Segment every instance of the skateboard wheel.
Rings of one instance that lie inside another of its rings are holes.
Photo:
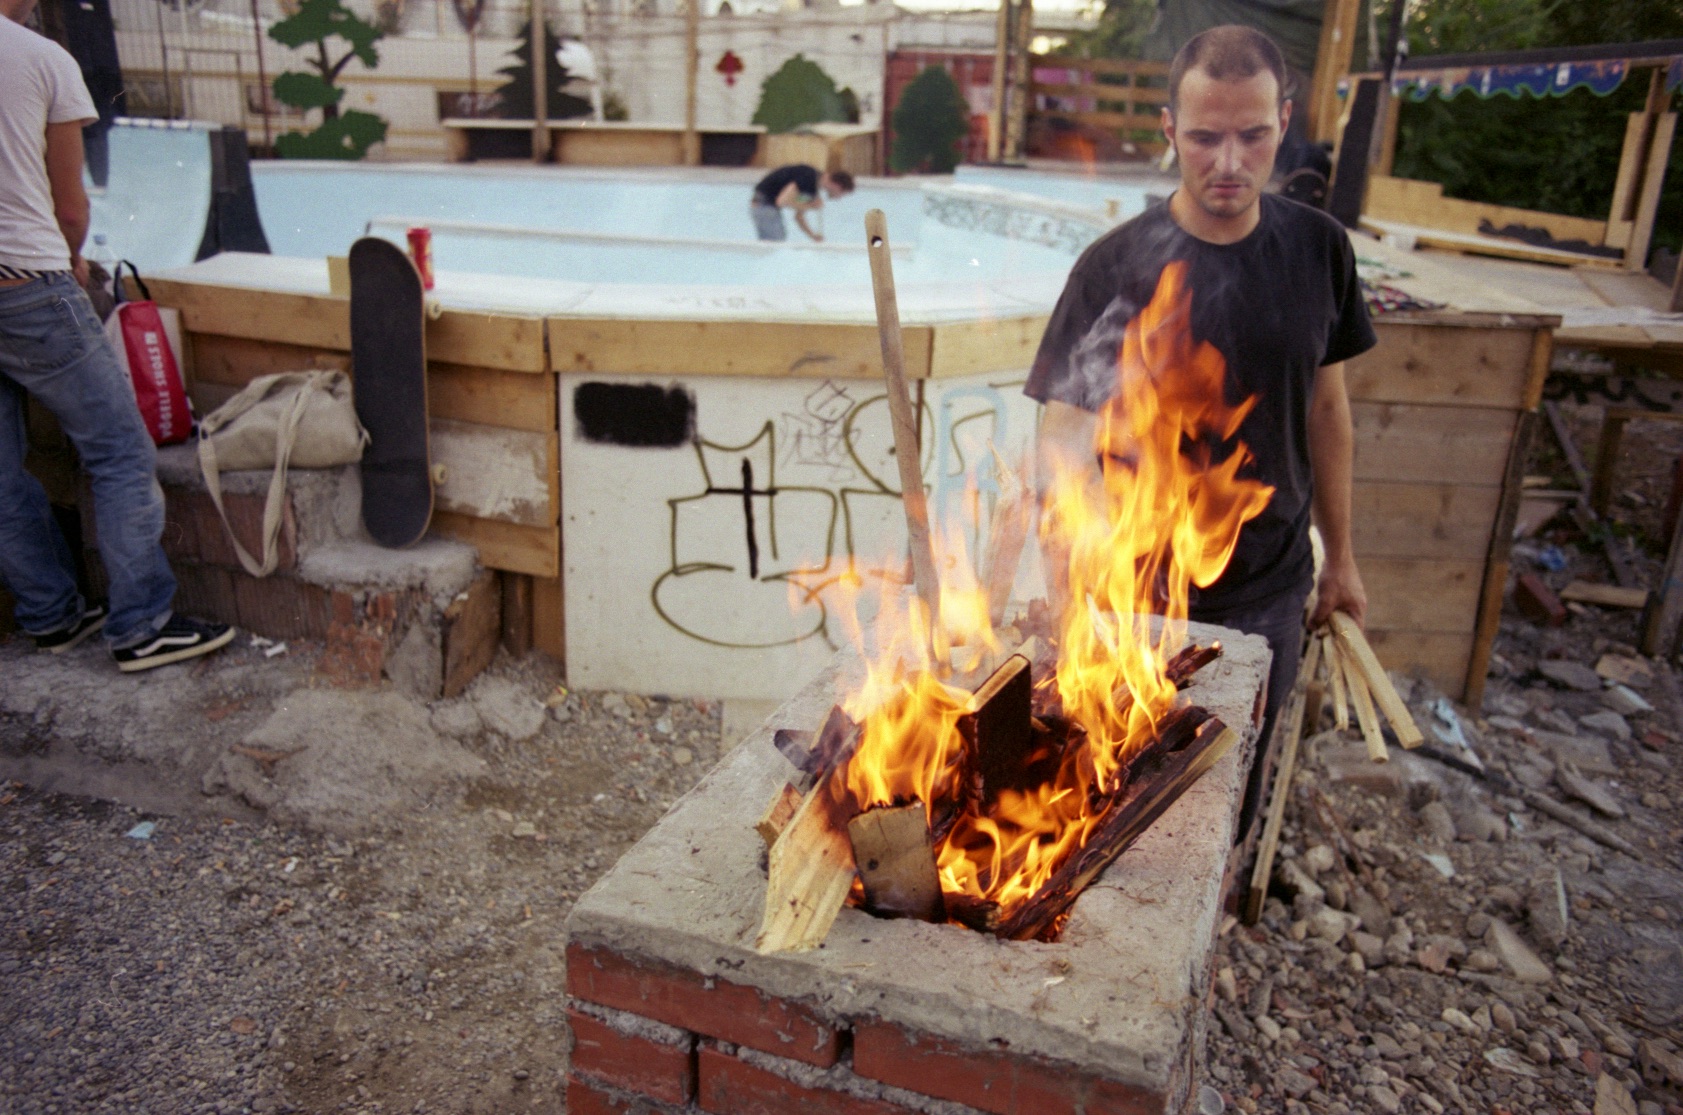
[[[430,320],[437,320],[442,315],[442,307],[440,302],[434,297],[428,296],[425,300],[425,309],[426,317]]]
[[[447,478],[447,468],[443,463],[433,464],[431,470],[432,480],[435,487],[445,485]]]

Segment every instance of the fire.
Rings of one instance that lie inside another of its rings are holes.
[[[1184,264],[1166,267],[1151,302],[1127,327],[1118,364],[1118,389],[1100,416],[1095,449],[1103,465],[1100,482],[1072,473],[1054,477],[1044,501],[1040,532],[1044,553],[1053,558],[1055,674],[1037,678],[1037,715],[1060,715],[1076,726],[1056,754],[1041,743],[1029,756],[1036,784],[1004,788],[984,802],[966,771],[966,742],[959,723],[970,709],[971,692],[947,682],[958,651],[1007,653],[988,622],[986,598],[961,547],[963,532],[948,533],[936,548],[943,581],[939,623],[910,595],[885,597],[873,626],[865,682],[842,705],[864,728],[854,755],[832,787],[857,809],[917,798],[928,811],[944,893],[1009,908],[1033,895],[1068,855],[1083,846],[1133,754],[1153,738],[1177,691],[1165,668],[1185,638],[1190,586],[1212,584],[1228,563],[1242,525],[1265,508],[1273,489],[1238,475],[1250,456],[1242,444],[1228,447],[1254,400],[1228,406],[1224,398],[1225,364],[1217,349],[1191,337]],[[864,633],[855,620],[855,637],[865,649]]]

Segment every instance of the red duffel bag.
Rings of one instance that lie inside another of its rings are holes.
[[[117,264],[113,288],[119,303],[106,323],[107,335],[127,369],[140,411],[155,445],[166,445],[186,441],[192,432],[193,418],[170,334],[163,316],[134,267],[126,262]],[[121,272],[126,265],[142,298],[138,300],[125,300]]]

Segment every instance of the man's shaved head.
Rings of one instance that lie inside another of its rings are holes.
[[[1276,81],[1280,101],[1286,100],[1288,75],[1284,57],[1273,40],[1261,32],[1243,25],[1222,25],[1204,31],[1189,40],[1177,53],[1171,65],[1169,80],[1170,112],[1176,110],[1182,80],[1188,71],[1196,69],[1219,81],[1241,81],[1264,71],[1272,73]]]

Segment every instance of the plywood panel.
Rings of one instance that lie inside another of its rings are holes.
[[[446,363],[429,363],[428,388],[430,413],[435,417],[538,432],[556,430],[558,418],[556,378],[552,375],[539,375]]]
[[[300,370],[350,370],[350,353],[321,347],[204,333],[189,334],[188,343],[192,348],[193,379],[239,388],[261,375]]]
[[[481,563],[489,568],[553,578],[559,576],[559,527],[536,527],[477,518],[446,511],[435,511],[431,525],[439,534],[474,545],[479,552]]]
[[[430,428],[432,462],[445,467],[445,481],[436,488],[435,505],[442,510],[487,519],[533,526],[553,526],[559,519],[558,435],[554,431],[534,432],[433,418]]]
[[[1004,371],[1026,370],[1030,367],[1048,321],[1048,315],[1024,316],[937,325],[934,330],[931,376],[938,377]]]
[[[549,328],[554,365],[558,371],[661,375],[701,375],[879,379],[882,375],[880,340],[874,325],[737,322],[645,321],[551,318]],[[906,375],[916,378],[930,375],[933,329],[915,325],[904,330]]]
[[[1502,492],[1499,487],[1444,484],[1417,484],[1365,481],[1356,483],[1353,494],[1353,543],[1358,559],[1369,557],[1431,558],[1482,561],[1488,552],[1490,536]]]
[[[1466,233],[1479,233],[1481,221],[1488,221],[1498,228],[1516,224],[1545,229],[1558,240],[1579,239],[1596,246],[1603,243],[1607,227],[1605,222],[1589,219],[1443,197],[1442,184],[1372,174],[1365,197],[1364,214],[1380,219]]]
[[[1377,628],[1370,623],[1365,632],[1381,664],[1388,670],[1397,670],[1405,674],[1427,677],[1452,698],[1459,699],[1463,693],[1473,638],[1472,633],[1419,632]]]
[[[157,303],[181,309],[185,328],[192,333],[207,333],[349,352],[349,298],[219,286],[157,278],[148,283]]]
[[[1531,328],[1456,329],[1417,324],[1397,324],[1376,322],[1379,345],[1346,364],[1347,385],[1352,400],[1518,408],[1523,406],[1533,344]]]
[[[543,318],[451,310],[446,309],[440,317],[428,322],[426,340],[429,360],[526,372],[543,372],[548,370],[545,348]]]
[[[1384,630],[1466,633],[1469,640],[1476,624],[1479,595],[1483,580],[1483,561],[1439,561],[1419,559],[1367,558],[1358,563],[1368,600],[1367,624]]]
[[[350,352],[349,301],[346,297],[300,294],[155,279],[150,285],[158,304],[180,308],[187,331],[341,352]],[[427,324],[428,354],[434,360],[530,372],[546,371],[543,318],[448,310]]]
[[[1354,477],[1359,481],[1449,483],[1480,486],[1499,486],[1503,477],[1517,413],[1493,409],[1353,402],[1351,408],[1354,427]]]
[[[683,163],[682,130],[617,131],[574,129],[551,129],[552,156],[557,163],[572,165],[605,166],[677,166]]]

